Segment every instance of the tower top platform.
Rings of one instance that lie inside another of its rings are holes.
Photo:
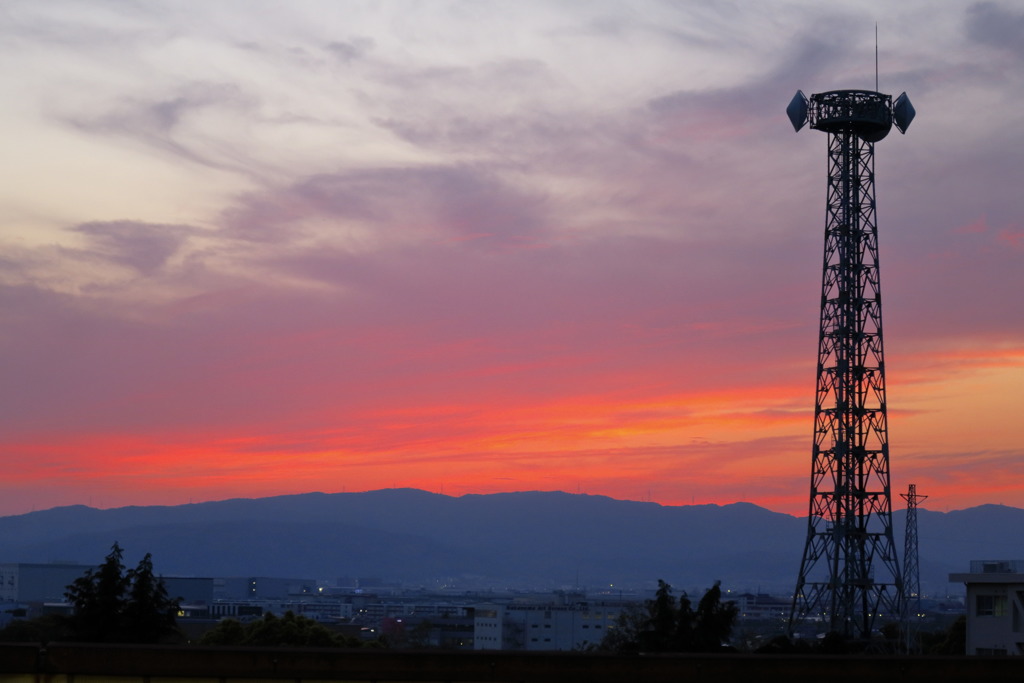
[[[862,90],[837,90],[812,95],[809,104],[809,124],[811,128],[832,133],[851,132],[868,142],[876,142],[882,139],[889,133],[893,121],[891,96],[872,91]]]
[[[880,141],[888,134],[893,124],[904,134],[917,113],[904,92],[893,102],[891,96],[868,90],[838,90],[815,94],[809,99],[799,89],[787,107],[786,112],[796,132],[809,123],[811,128],[834,134],[852,134],[869,143]]]

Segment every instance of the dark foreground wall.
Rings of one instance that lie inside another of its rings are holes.
[[[513,682],[548,682],[625,683],[707,681],[718,683],[776,681],[794,683],[815,681],[872,683],[907,682],[1024,681],[1024,658],[779,656],[773,655],[679,655],[623,657],[575,653],[543,653],[533,654],[490,652],[450,653],[428,652],[392,652],[384,650],[276,649],[116,646],[57,644],[47,645],[0,645],[0,683],[40,682],[73,683],[76,677],[99,677],[112,683],[161,683],[161,679],[191,679],[195,682],[246,683],[258,680],[286,679],[298,683],[306,681]]]

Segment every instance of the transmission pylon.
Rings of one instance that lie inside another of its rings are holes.
[[[893,102],[891,96],[874,91],[846,90],[815,94],[809,99],[799,90],[786,109],[796,131],[809,122],[810,128],[828,133],[828,176],[814,427],[807,536],[790,614],[790,633],[802,622],[820,622],[824,629],[854,639],[869,640],[878,620],[900,619],[903,583],[893,538],[885,380],[875,198],[874,145],[888,134],[893,123],[904,133],[915,113],[905,93]]]
[[[908,493],[901,495],[907,503],[903,569],[904,587],[903,621],[907,652],[916,651],[916,629],[921,617],[921,607],[917,512],[918,503],[928,498],[917,493],[915,484],[909,484]]]

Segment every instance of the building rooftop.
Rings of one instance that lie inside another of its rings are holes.
[[[989,583],[996,583],[1019,582],[1024,581],[1024,560],[976,560],[970,562],[970,573],[951,573],[948,579],[952,582]]]

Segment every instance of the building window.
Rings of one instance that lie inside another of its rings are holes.
[[[1006,616],[1007,610],[1007,601],[1005,596],[989,595],[978,595],[976,598],[976,616],[995,616],[997,617]]]

